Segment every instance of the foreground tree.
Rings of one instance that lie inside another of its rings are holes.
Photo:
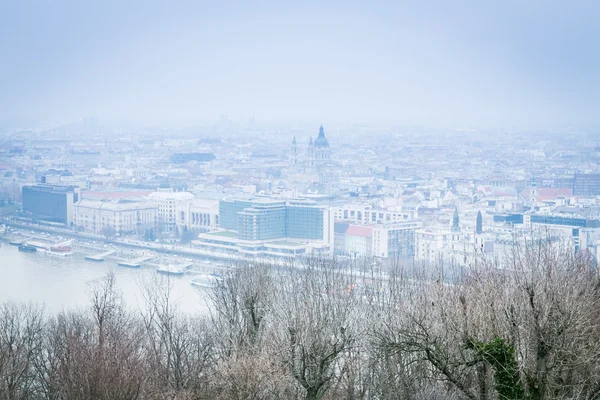
[[[426,362],[432,372],[424,377],[433,380],[440,379],[469,399],[530,399],[534,400],[579,398],[594,399],[600,392],[600,365],[595,361],[600,357],[598,276],[588,259],[578,256],[560,242],[548,238],[515,244],[503,268],[492,260],[479,259],[463,273],[463,281],[456,285],[444,282],[445,271],[441,269],[398,283],[385,305],[380,324],[372,332],[379,342],[380,348],[395,352],[418,363]]]

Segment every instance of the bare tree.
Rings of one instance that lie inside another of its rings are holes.
[[[279,338],[279,345],[283,350],[283,358],[290,373],[304,389],[306,399],[322,399],[328,390],[338,383],[351,358],[349,352],[356,343],[359,336],[360,318],[357,303],[358,297],[354,291],[355,277],[350,273],[337,269],[334,261],[322,259],[307,260],[303,269],[293,269],[282,275],[279,281],[278,306],[276,315]]]
[[[40,396],[40,389],[36,380],[35,365],[34,360],[42,350],[44,330],[44,318],[42,309],[33,306],[17,305],[13,303],[6,303],[0,309],[0,399],[19,399],[34,398]]]
[[[212,354],[213,342],[211,333],[205,320],[180,313],[176,302],[172,297],[172,287],[169,281],[158,278],[144,286],[144,295],[145,307],[142,311],[141,316],[144,330],[146,362],[153,378],[152,392],[161,398],[179,393],[194,393],[201,392],[206,389],[208,371],[212,361]]]
[[[240,263],[220,281],[216,285],[209,293],[212,308],[211,313],[213,323],[220,335],[220,349],[224,357],[232,356],[237,350],[252,348],[258,346],[267,320],[273,310],[274,292],[276,291],[272,267],[266,264],[251,265],[244,263]]]
[[[561,244],[548,238],[537,239],[514,245],[512,253],[501,266],[493,260],[480,259],[468,268],[461,282],[451,284],[445,281],[443,271],[415,277],[392,290],[374,334],[379,340],[381,348],[395,351],[419,365],[424,361],[430,366],[429,380],[442,379],[469,399],[528,399],[595,398],[598,394],[598,363],[590,360],[599,358],[598,276],[589,263]]]

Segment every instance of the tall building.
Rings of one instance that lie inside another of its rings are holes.
[[[228,199],[219,201],[220,231],[200,234],[198,240],[194,242],[200,250],[211,256],[244,259],[282,259],[311,254],[331,254],[333,250],[333,219],[328,208],[311,201],[301,200],[280,200],[264,198],[244,199]]]
[[[80,191],[78,187],[70,186],[38,185],[33,186],[24,186],[22,189],[23,212],[25,216],[35,220],[39,220],[71,226],[73,221],[73,203],[78,201]]]
[[[332,220],[329,216],[330,212],[327,208],[310,201],[300,200],[280,200],[257,198],[249,200],[223,200],[219,201],[220,227],[238,232],[239,238],[243,240],[268,240],[282,238],[322,241],[332,242],[332,230],[329,226]]]

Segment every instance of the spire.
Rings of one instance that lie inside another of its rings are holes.
[[[293,138],[292,145],[296,145],[297,144],[295,136]]]
[[[452,230],[454,232],[458,232],[460,231],[459,222],[459,217],[458,210],[456,207],[454,213],[453,217]]]
[[[319,137],[324,137],[324,129],[322,125],[321,124],[319,131]]]
[[[481,211],[478,211],[477,217],[476,220],[476,234],[481,234],[483,233],[482,226],[482,216]]]
[[[313,145],[313,141],[312,136],[310,137],[309,146],[312,146]]]

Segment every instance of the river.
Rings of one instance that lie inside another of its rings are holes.
[[[117,266],[116,261],[108,259],[103,262],[86,261],[82,253],[64,257],[39,253],[18,252],[17,247],[2,241],[0,249],[0,303],[7,301],[30,302],[44,305],[46,310],[52,313],[64,310],[82,309],[89,306],[89,282],[103,277],[110,271],[114,272],[117,286],[129,308],[137,310],[144,306],[143,297],[143,286],[159,284],[163,287],[170,287],[172,296],[181,311],[192,314],[205,314],[208,310],[206,289],[195,287],[190,284],[191,275],[177,276],[158,275],[152,267],[130,268]]]

